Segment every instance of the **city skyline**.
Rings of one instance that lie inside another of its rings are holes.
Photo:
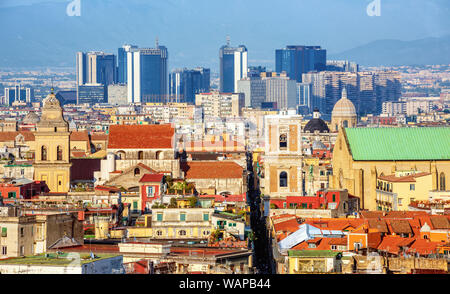
[[[216,56],[217,48],[224,44],[228,34],[233,44],[245,44],[249,51],[249,65],[262,65],[274,68],[274,50],[292,44],[303,44],[320,45],[328,50],[329,56],[375,41],[388,39],[408,41],[434,37],[442,37],[449,34],[449,22],[446,17],[449,7],[448,2],[442,1],[398,1],[394,3],[382,3],[381,16],[367,16],[366,8],[370,1],[361,1],[353,4],[330,1],[285,1],[280,5],[272,7],[265,1],[251,2],[228,1],[226,6],[220,2],[199,0],[195,2],[168,1],[149,3],[134,0],[123,4],[119,2],[81,1],[81,16],[68,16],[65,11],[68,1],[23,1],[16,4],[11,1],[4,2],[0,9],[0,25],[6,25],[20,14],[27,20],[9,28],[4,33],[4,40],[11,46],[2,49],[4,58],[0,62],[0,66],[19,66],[30,57],[21,55],[36,52],[33,63],[49,66],[69,66],[74,67],[74,63],[66,57],[79,50],[83,51],[91,48],[108,52],[116,52],[117,48],[125,43],[138,44],[144,47],[153,44],[156,37],[172,52],[169,68],[202,66],[217,71],[219,65]],[[41,37],[32,45],[25,40],[35,40],[35,36]],[[41,26],[40,19],[46,18],[47,25]],[[351,34],[341,34],[351,27]],[[253,11],[245,16],[243,11]],[[416,15],[412,22],[409,15]],[[312,16],[308,11],[316,11]],[[272,11],[269,15],[262,12]],[[191,21],[198,18],[201,22]],[[132,20],[126,15],[133,15]],[[53,46],[45,46],[51,42]]]

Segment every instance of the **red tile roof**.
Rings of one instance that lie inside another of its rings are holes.
[[[168,149],[173,148],[173,140],[175,132],[174,128],[169,124],[165,124],[163,125],[111,125],[109,129],[108,148],[115,149]]]
[[[33,133],[30,131],[12,131],[7,132],[0,132],[0,142],[15,141],[15,138],[18,136],[16,135],[22,134],[24,137],[25,141],[35,141],[35,137]]]
[[[70,140],[73,141],[89,141],[88,131],[72,131],[70,135]]]
[[[421,173],[413,174],[405,176],[398,177],[394,175],[380,176],[377,179],[384,180],[391,182],[415,182],[415,178],[416,178],[429,175],[432,173],[423,172]]]
[[[235,162],[229,161],[190,161],[192,162],[183,163],[181,167],[184,172],[187,179],[204,179],[227,178],[243,178],[243,168]]]
[[[415,239],[413,238],[404,238],[397,236],[385,236],[382,241],[378,247],[378,251],[379,250],[388,252],[392,254],[399,254],[400,248],[400,247],[404,247],[408,246],[412,243],[413,243]]]
[[[426,255],[434,253],[437,253],[437,250],[438,246],[442,245],[441,243],[437,242],[432,242],[428,240],[424,239],[417,239],[413,244],[409,246],[407,253],[412,254],[417,253],[420,255]]]
[[[157,183],[161,182],[164,176],[164,174],[144,174],[140,180],[139,181],[139,182],[144,183]]]
[[[107,140],[108,139],[108,135],[106,133],[100,132],[92,132],[90,136],[91,136],[91,140],[96,141],[96,140],[101,141]]]

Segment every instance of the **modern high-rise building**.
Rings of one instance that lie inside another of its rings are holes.
[[[227,41],[227,45],[222,46],[219,51],[220,65],[220,92],[233,93],[237,90],[237,81],[246,77],[248,72],[247,55],[247,48],[243,45],[236,47],[231,47],[229,41]]]
[[[348,61],[346,60],[327,60],[326,63],[326,70],[329,71],[339,71],[354,72],[358,72],[359,70],[359,66],[357,63]]]
[[[77,85],[90,84],[102,84],[106,86],[117,82],[116,75],[116,55],[107,53],[94,51],[85,53],[81,52],[77,52],[77,59],[76,63],[77,67]]]
[[[238,81],[237,84],[237,88],[236,93],[243,93],[245,98],[245,107],[260,108],[262,103],[265,102],[266,96],[266,81],[261,79],[259,75],[257,76],[249,76]]]
[[[195,103],[195,94],[209,92],[210,86],[210,69],[204,68],[199,67],[194,69],[177,69],[172,72],[169,76],[169,93],[172,101],[176,102],[180,102]]]
[[[168,94],[168,51],[165,46],[161,46],[156,42],[156,48],[148,48],[130,49],[130,52],[127,52],[127,73],[128,95],[128,103],[143,102],[166,102]]]
[[[88,103],[86,104],[106,103],[107,101],[107,88],[105,85],[101,84],[83,84],[85,85],[78,86],[78,93],[77,104],[81,104]]]
[[[262,73],[262,80],[265,81],[266,95],[265,102],[275,102],[278,109],[282,110],[286,110],[290,108],[294,108],[298,105],[297,90],[296,81],[286,76],[285,73],[278,74],[276,73]]]
[[[302,82],[302,74],[312,71],[322,71],[326,70],[326,50],[321,48],[320,46],[294,46],[290,45],[283,49],[277,49],[275,52],[276,72],[280,73],[284,71],[286,72],[288,77],[298,82]]]
[[[131,51],[131,49],[135,49],[139,47],[134,45],[130,45],[126,44],[119,48],[118,49],[118,57],[117,78],[117,82],[120,84],[126,84],[127,82],[127,53]]]
[[[34,98],[34,92],[33,88],[29,87],[24,87],[20,84],[17,84],[13,87],[8,87],[4,88],[4,98],[2,102],[2,104],[7,105],[12,105],[13,102],[22,102],[31,103]]]
[[[400,98],[401,92],[400,76],[398,72],[388,71],[366,72],[347,72],[323,71],[321,72],[312,72],[303,74],[303,83],[307,83],[311,84],[311,105],[310,109],[319,108],[324,117],[328,119],[335,104],[339,99],[343,89],[346,89],[348,99],[354,104],[356,111],[358,115],[375,114],[381,113],[383,102],[390,101],[396,101]]]
[[[97,101],[101,92],[100,87],[103,87],[103,99],[106,97],[105,92],[108,85],[117,83],[116,59],[116,55],[103,52],[92,51],[87,53],[81,52],[77,52],[76,57],[77,103],[88,103],[92,96],[92,101]],[[83,95],[80,100],[80,86],[87,86],[82,88]],[[94,93],[88,93],[91,89]]]

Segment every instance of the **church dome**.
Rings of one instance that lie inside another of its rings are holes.
[[[303,130],[305,132],[313,133],[316,131],[320,132],[318,133],[323,133],[327,132],[328,133],[330,131],[325,121],[320,118],[320,113],[318,109],[314,109],[313,116],[313,117],[305,126]]]
[[[347,97],[346,89],[344,87],[342,94],[342,98],[336,102],[336,103],[332,111],[332,117],[355,117],[357,116],[355,107],[354,105]]]
[[[38,115],[33,111],[30,111],[25,117],[23,121],[24,124],[34,124],[38,123],[40,119]]]

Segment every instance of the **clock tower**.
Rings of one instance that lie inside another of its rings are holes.
[[[36,146],[34,167],[35,172],[34,179],[40,181],[45,181],[51,192],[68,192],[70,188],[70,135],[68,123],[63,116],[63,110],[53,91],[43,101],[42,113],[40,121],[36,124],[35,141]]]

